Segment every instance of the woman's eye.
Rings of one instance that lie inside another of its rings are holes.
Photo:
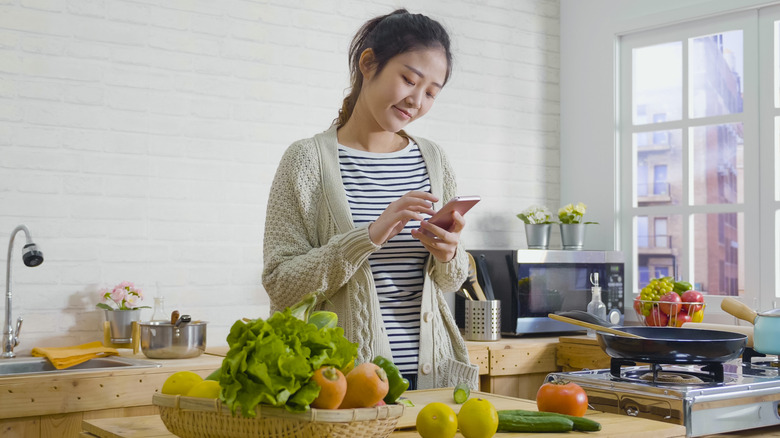
[[[416,85],[405,76],[402,76],[403,80],[409,85],[413,86]]]

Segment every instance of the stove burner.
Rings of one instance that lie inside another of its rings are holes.
[[[622,366],[636,366],[636,362],[624,359],[611,358],[610,374],[620,380],[637,382],[670,385],[698,385],[724,382],[724,373],[723,364],[718,362],[705,364],[700,368],[701,372],[676,370],[672,372],[663,371],[662,364],[651,364],[649,370],[645,369],[622,372]]]
[[[692,385],[706,383],[701,378],[694,375],[677,372],[658,372],[657,374],[654,372],[647,372],[639,376],[639,380],[647,381],[653,383],[665,383],[685,385]]]

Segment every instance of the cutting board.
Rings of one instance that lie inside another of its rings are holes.
[[[686,431],[684,426],[646,419],[589,410],[585,416],[602,424],[602,430],[598,432],[536,433],[505,433],[497,434],[496,438],[512,438],[516,437],[531,438],[546,438],[569,437],[580,435],[594,437],[658,438],[679,437],[684,437]],[[417,415],[424,406],[431,402],[441,402],[450,406],[457,413],[462,405],[455,404],[452,397],[453,388],[439,388],[439,389],[408,391],[403,395],[414,403],[415,407],[406,407],[396,427],[397,431],[392,434],[392,438],[419,438],[419,434],[414,429]],[[512,409],[537,410],[535,401],[475,391],[471,393],[471,398],[483,398],[488,400],[499,410]],[[459,432],[456,438],[463,438]]]

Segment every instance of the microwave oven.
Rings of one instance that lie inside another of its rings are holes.
[[[624,259],[621,251],[524,250],[468,250],[477,262],[477,275],[481,288],[485,288],[485,275],[489,277],[495,299],[501,300],[501,331],[503,335],[522,335],[526,334],[583,331],[581,327],[548,318],[547,314],[573,310],[585,311],[590,301],[593,273],[598,273],[598,282],[601,289],[601,299],[605,303],[610,321],[622,323],[624,312]],[[455,304],[455,322],[462,328],[465,324],[465,298],[456,293]]]

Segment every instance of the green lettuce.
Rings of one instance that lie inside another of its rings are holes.
[[[230,349],[223,361],[220,382],[222,397],[235,416],[238,407],[245,417],[256,417],[255,407],[260,404],[282,407],[292,412],[301,412],[306,410],[319,393],[320,387],[310,379],[315,371],[326,364],[342,369],[355,360],[358,345],[345,339],[342,327],[321,328],[297,318],[288,308],[282,312],[276,312],[266,320],[258,319],[246,322],[240,320],[233,324],[227,339]]]

